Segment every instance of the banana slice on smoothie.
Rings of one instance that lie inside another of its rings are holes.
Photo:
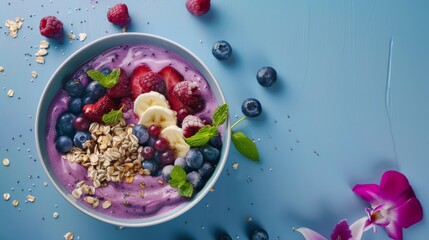
[[[140,116],[140,118],[138,124],[141,124],[147,127],[149,127],[152,125],[158,125],[163,129],[170,126],[175,125],[176,125],[177,120],[176,116],[176,112],[173,111],[168,108],[160,106],[149,106]]]
[[[166,108],[170,108],[169,104],[167,100],[163,94],[153,91],[150,92],[141,94],[135,99],[134,106],[134,112],[137,116],[141,116],[142,113],[148,108],[152,106],[161,106]]]
[[[190,149],[190,147],[184,140],[183,134],[183,130],[177,126],[176,125],[172,125],[172,126],[167,127],[161,131],[160,136],[161,137],[166,139],[169,143],[170,147],[173,151],[177,157],[185,157],[187,153]]]

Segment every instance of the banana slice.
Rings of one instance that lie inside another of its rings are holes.
[[[173,151],[174,152],[176,157],[185,157],[187,153],[190,149],[190,147],[184,140],[183,133],[182,129],[175,125],[174,125],[167,127],[161,131],[160,136],[161,137],[165,138],[169,143],[170,147]]]
[[[150,92],[141,94],[135,99],[134,106],[134,112],[137,116],[141,116],[141,115],[148,107],[153,106],[161,106],[166,108],[170,108],[169,104],[167,100],[163,94],[153,91]]]
[[[149,127],[152,125],[158,125],[163,129],[170,126],[175,125],[176,125],[177,120],[176,116],[176,112],[173,111],[165,107],[159,106],[149,106],[140,116],[140,118],[138,123],[144,125],[144,126]]]

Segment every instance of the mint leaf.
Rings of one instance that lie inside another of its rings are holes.
[[[175,180],[183,182],[186,181],[186,174],[185,170],[181,167],[176,165],[177,166],[174,166],[170,175],[171,180]]]
[[[96,70],[89,70],[86,72],[90,78],[98,82],[104,81],[103,80],[106,76],[102,73]]]
[[[108,75],[106,76],[102,73],[96,70],[91,70],[87,71],[88,76],[94,80],[98,82],[104,87],[109,89],[115,86],[117,83],[119,79],[120,73],[120,69],[118,68],[113,71]]]
[[[259,161],[259,154],[255,143],[250,139],[242,132],[232,132],[231,139],[233,143],[236,148],[242,155],[251,160],[255,161]]]
[[[122,108],[118,110],[112,110],[108,113],[107,113],[102,116],[102,121],[106,124],[116,124],[122,117]]]
[[[226,120],[228,115],[228,106],[226,103],[221,105],[216,108],[213,114],[213,126],[216,127],[223,124]]]
[[[194,188],[193,190],[193,188],[192,184],[190,182],[186,181],[183,185],[179,187],[179,195],[184,197],[188,197],[188,198],[192,196]]]
[[[180,181],[176,179],[170,179],[168,182],[171,187],[175,188],[179,188],[185,183],[182,181]]]
[[[211,138],[218,135],[218,131],[216,127],[205,125],[207,126],[202,127],[196,134],[188,138],[184,138],[185,142],[192,147],[199,147],[204,145],[208,143]]]

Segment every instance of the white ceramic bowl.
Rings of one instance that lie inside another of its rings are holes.
[[[123,44],[142,43],[156,45],[176,53],[192,65],[196,67],[205,78],[211,87],[219,105],[225,103],[225,99],[218,83],[213,75],[204,63],[196,56],[191,52],[182,46],[172,41],[165,38],[153,35],[140,33],[120,33],[101,38],[80,49],[65,60],[54,73],[43,92],[39,104],[37,114],[35,131],[38,154],[44,169],[52,183],[64,198],[65,198],[74,206],[83,212],[95,218],[105,222],[120,226],[138,227],[154,225],[170,220],[184,213],[198,203],[208,192],[215,183],[219,176],[225,164],[230,145],[230,128],[229,121],[223,125],[223,145],[220,160],[212,176],[207,182],[202,190],[197,193],[192,199],[167,212],[151,217],[136,219],[130,219],[116,218],[96,211],[76,200],[65,188],[61,183],[53,171],[48,156],[46,146],[46,133],[48,110],[49,106],[58,90],[62,87],[63,80],[77,70],[82,64],[108,49],[115,46]]]

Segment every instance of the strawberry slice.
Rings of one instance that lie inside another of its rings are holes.
[[[106,94],[97,101],[96,103],[92,104],[87,104],[84,106],[82,111],[84,116],[89,120],[93,122],[101,122],[102,120],[103,115],[111,111],[112,110],[117,108],[117,105],[114,99],[107,94]]]
[[[137,98],[142,92],[143,94],[143,90],[140,84],[140,80],[143,75],[151,71],[151,70],[148,65],[144,64],[141,64],[134,69],[130,79],[131,97],[133,100]]]
[[[110,88],[107,93],[112,97],[115,98],[120,98],[129,96],[131,92],[130,89],[129,84],[129,80],[124,70],[122,69],[120,69],[120,74],[119,79],[117,83],[114,87]]]
[[[164,79],[166,84],[167,90],[165,95],[170,104],[171,108],[177,112],[181,109],[185,108],[186,106],[182,104],[179,100],[173,93],[174,86],[178,83],[184,81],[184,77],[174,68],[170,66],[165,66],[159,73]]]

